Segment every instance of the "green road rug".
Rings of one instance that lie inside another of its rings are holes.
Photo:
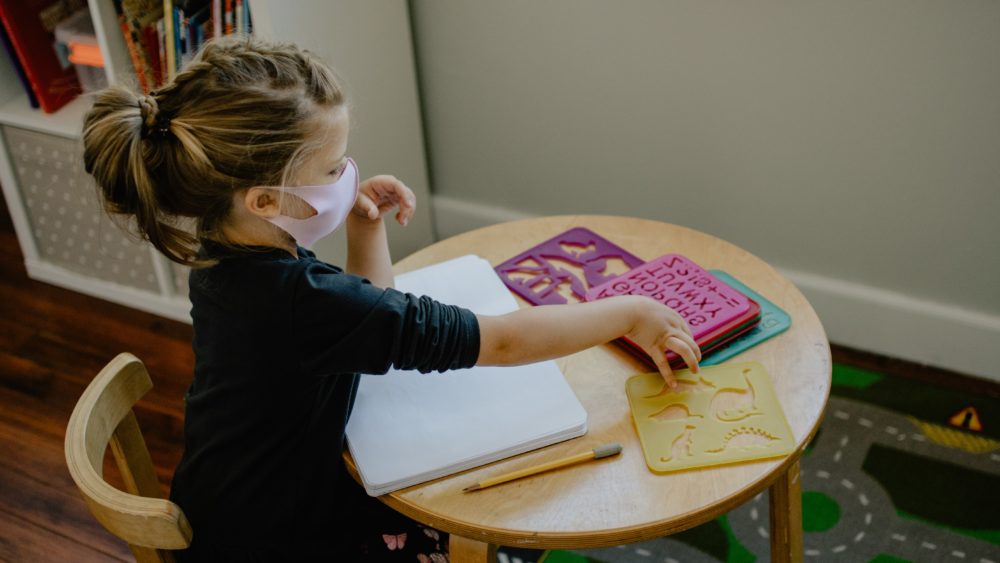
[[[820,430],[801,461],[805,561],[1000,563],[1000,400],[932,387],[923,383],[834,364],[832,395]],[[749,562],[769,560],[768,501],[765,492],[719,519],[667,538],[597,550],[540,552],[500,549],[498,563],[613,563]]]

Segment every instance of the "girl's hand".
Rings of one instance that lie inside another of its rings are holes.
[[[697,373],[701,359],[701,352],[694,340],[687,323],[672,309],[652,299],[643,298],[645,302],[641,304],[636,322],[626,336],[641,347],[653,360],[669,387],[676,387],[676,381],[666,356],[666,350],[672,350],[682,357],[692,372]]]
[[[351,213],[356,217],[376,221],[380,220],[385,213],[398,206],[399,210],[396,214],[396,220],[400,225],[405,226],[415,212],[416,198],[412,191],[396,178],[390,175],[379,175],[366,180],[359,185],[359,193]]]

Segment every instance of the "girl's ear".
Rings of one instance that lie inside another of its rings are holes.
[[[258,187],[252,187],[247,190],[244,196],[243,201],[244,206],[251,214],[265,218],[272,218],[280,215],[280,203],[278,199],[278,195],[275,191],[268,188]]]

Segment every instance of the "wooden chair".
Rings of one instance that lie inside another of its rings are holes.
[[[93,514],[108,531],[127,542],[138,562],[175,561],[170,551],[185,548],[191,543],[192,529],[180,507],[163,498],[150,457],[132,409],[133,405],[152,388],[152,382],[145,367],[139,359],[127,352],[116,357],[104,367],[87,388],[76,405],[69,421],[65,441],[65,452],[69,471]],[[118,466],[125,480],[126,493],[111,486],[102,478],[104,453],[109,443]]]

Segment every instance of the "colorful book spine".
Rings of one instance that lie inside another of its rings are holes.
[[[175,76],[177,69],[177,52],[174,43],[175,36],[176,38],[173,0],[163,0],[164,20],[164,47],[166,58],[167,79],[172,81]]]
[[[250,34],[252,31],[252,25],[250,7],[249,0],[244,0],[244,8],[242,14],[242,33],[246,34]]]
[[[0,42],[2,42],[11,64],[20,81],[28,99],[29,105],[33,108],[39,108],[39,103],[36,95],[25,73],[24,69],[14,48],[7,34],[5,26],[0,25]]]
[[[234,23],[234,0],[225,0],[224,11],[224,34],[229,35],[233,34],[235,28]]]
[[[146,93],[150,92],[151,86],[145,70],[145,65],[140,54],[129,25],[126,16],[122,15],[119,18],[119,23],[131,61],[133,65],[140,88]]]
[[[223,23],[222,0],[212,0],[212,13],[213,37],[221,37],[223,34]]]
[[[203,46],[206,36],[206,31],[210,25],[209,19],[211,15],[210,6],[206,4],[190,15],[189,20],[190,49],[192,56]]]
[[[162,18],[156,23],[157,45],[159,56],[161,63],[161,72],[160,83],[161,85],[171,79],[168,56],[166,46],[166,18]]]
[[[143,30],[143,40],[149,59],[149,63],[152,68],[153,74],[153,84],[157,87],[163,84],[164,80],[163,66],[157,28],[158,23],[154,22],[146,26]]]

